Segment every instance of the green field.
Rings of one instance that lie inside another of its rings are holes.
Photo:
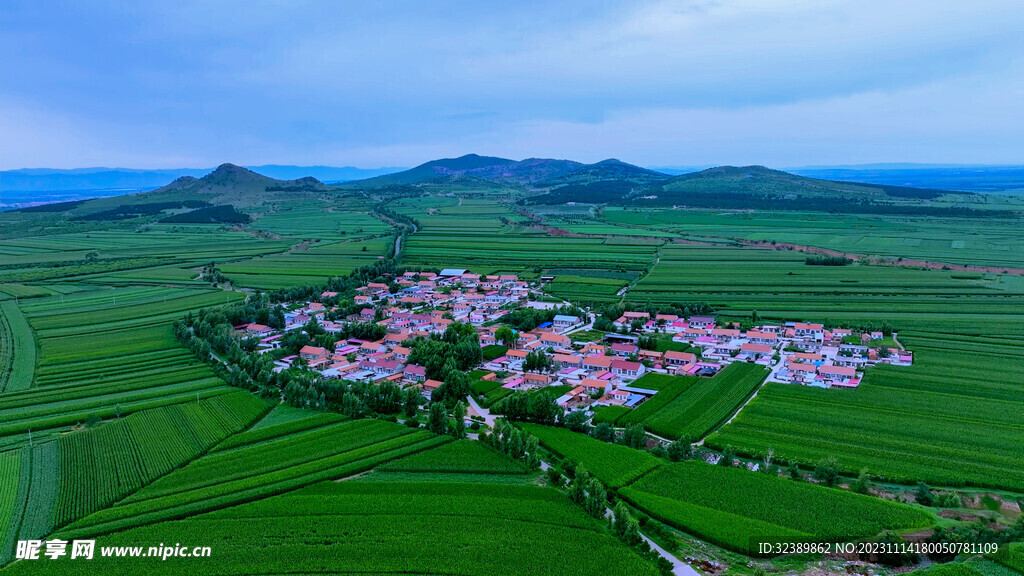
[[[527,470],[519,463],[492,449],[481,443],[468,440],[462,440],[450,443],[391,462],[380,467],[379,470],[389,472],[410,472],[464,474],[526,474]]]
[[[532,424],[522,424],[523,428],[532,435],[536,436],[543,446],[561,458],[566,458],[583,467],[610,488],[618,488],[629,484],[661,464],[659,460],[650,454],[624,446],[603,442],[582,434],[562,428],[549,427]]]
[[[560,493],[550,488],[479,483],[350,481],[322,483],[297,491],[184,520],[136,528],[97,539],[97,546],[154,545],[164,542],[211,546],[211,558],[128,559],[98,558],[84,565],[65,559],[46,563],[47,574],[166,574],[232,574],[243,575],[297,573],[375,574],[452,573],[473,575],[586,576],[597,573],[612,575],[657,575],[654,566],[630,550]],[[22,561],[6,569],[12,574],[39,574],[39,567]],[[564,547],[570,542],[586,550],[588,554],[566,555]]]
[[[678,377],[677,384],[670,384],[630,413],[619,418],[615,424],[622,426],[640,423],[649,431],[659,436],[672,439],[683,437],[700,438],[729,418],[758,388],[768,374],[768,370],[760,365],[738,362],[733,362],[711,378]],[[665,401],[659,401],[662,394],[667,394]]]
[[[32,382],[36,361],[36,347],[31,330],[17,302],[13,301],[1,301],[0,306],[0,363],[0,392],[13,392],[29,388]]]
[[[691,461],[663,466],[620,492],[637,506],[666,523],[728,548],[740,551],[751,551],[757,542],[821,541],[830,542],[848,541],[873,536],[885,530],[922,528],[934,523],[931,515],[923,510],[875,498],[734,468],[708,465],[702,462]]]

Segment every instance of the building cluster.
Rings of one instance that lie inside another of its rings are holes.
[[[302,329],[313,318],[330,334],[342,333],[351,323],[373,323],[385,328],[384,337],[373,341],[339,337],[332,350],[311,344],[275,363],[283,370],[301,358],[305,365],[329,378],[373,382],[390,381],[406,386],[418,386],[428,397],[442,382],[428,379],[426,367],[409,362],[412,339],[443,333],[453,321],[474,325],[482,348],[499,351],[483,361],[477,376],[511,390],[531,390],[559,384],[568,390],[556,401],[570,410],[599,406],[635,406],[657,393],[633,383],[645,374],[713,376],[725,365],[739,361],[758,363],[771,369],[769,380],[825,387],[856,387],[866,366],[881,362],[905,365],[912,363],[912,355],[898,347],[879,346],[882,333],[858,333],[848,329],[826,329],[820,324],[793,322],[765,324],[744,330],[735,322],[719,326],[714,317],[695,315],[688,318],[628,310],[613,323],[626,333],[606,333],[599,342],[574,338],[589,319],[561,314],[532,330],[515,332],[499,341],[502,317],[520,306],[536,306],[528,296],[536,288],[512,275],[483,276],[460,269],[445,269],[438,274],[407,272],[392,284],[370,283],[357,289],[356,303],[364,308],[344,318],[329,320],[328,308],[320,302],[295,303],[285,315],[286,327],[279,332],[255,323],[236,327],[257,338],[262,351],[276,349],[287,331]],[[640,349],[640,338],[653,336],[684,344],[688,351],[660,351]],[[327,291],[321,295],[324,300],[337,295]]]
[[[640,326],[639,333],[672,333],[672,339],[701,350],[701,357],[706,360],[727,364],[734,361],[744,361],[762,364],[771,369],[770,381],[788,382],[823,387],[857,387],[865,367],[879,363],[910,365],[913,360],[911,353],[896,346],[881,345],[885,335],[881,332],[858,332],[844,328],[827,329],[821,324],[797,322],[759,325],[743,331],[736,322],[722,326],[717,325],[713,317],[695,316],[685,319],[672,315],[653,315],[643,312],[626,312],[615,323],[620,326]],[[686,367],[683,372],[692,373],[697,367]]]

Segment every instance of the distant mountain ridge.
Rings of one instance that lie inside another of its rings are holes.
[[[642,181],[667,180],[668,175],[611,159],[592,164],[559,159],[530,158],[519,161],[503,158],[468,154],[457,158],[449,158],[430,161],[405,171],[349,183],[349,187],[362,187],[369,188],[430,183],[442,183],[454,177],[473,177],[501,184],[507,184],[545,187],[582,181],[609,179],[622,179]]]
[[[150,169],[135,169],[94,167],[90,168],[62,169],[37,168],[0,171],[0,184],[6,191],[32,191],[47,192],[67,190],[146,190],[163,186],[183,176],[199,178],[211,172],[212,168]],[[404,168],[387,168],[367,169],[348,167],[273,165],[246,166],[245,168],[268,177],[283,180],[289,180],[305,177],[313,177],[323,182],[341,182],[362,179],[403,170]]]

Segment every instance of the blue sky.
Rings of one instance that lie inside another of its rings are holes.
[[[537,1],[495,2],[349,2],[271,1],[80,2],[4,0],[0,5],[0,168],[110,166],[155,168],[212,166],[219,163],[384,166],[411,166],[430,159],[472,152],[518,158],[535,156],[594,161],[610,157],[648,166],[743,164],[782,166],[883,162],[1024,163],[1024,9],[1018,0],[855,0],[723,0],[663,2]]]

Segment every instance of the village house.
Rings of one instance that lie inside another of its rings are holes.
[[[610,365],[610,371],[614,374],[634,378],[642,375],[645,369],[644,365],[639,362],[634,362],[623,360],[613,360]]]

